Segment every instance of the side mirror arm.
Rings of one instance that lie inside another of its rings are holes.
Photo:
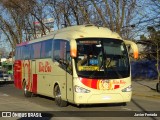
[[[137,44],[129,40],[123,40],[126,45],[130,45],[132,50],[133,50],[134,59],[138,59],[138,48]]]

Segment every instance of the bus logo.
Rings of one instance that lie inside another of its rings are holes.
[[[46,63],[40,62],[39,63],[39,72],[51,72],[51,68],[52,68],[48,61],[44,62]]]

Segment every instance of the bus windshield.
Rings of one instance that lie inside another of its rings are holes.
[[[79,77],[93,78],[104,79],[117,79],[122,78],[129,77],[130,73],[130,68],[128,55],[126,47],[123,41],[121,40],[105,38],[89,38],[87,39],[77,39],[77,57],[75,58],[76,66],[77,73]]]

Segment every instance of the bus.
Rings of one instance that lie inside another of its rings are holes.
[[[5,81],[13,81],[13,62],[9,61],[3,61],[2,63],[1,61],[0,75],[0,81],[4,82]]]
[[[16,51],[14,67],[14,83],[16,88],[23,90],[26,97],[30,97],[34,94],[38,94],[54,98],[56,104],[61,107],[65,107],[69,103],[78,105],[85,104],[94,104],[117,103],[126,103],[130,101],[132,96],[131,77],[131,72],[130,63],[129,59],[128,52],[126,45],[130,45],[133,50],[135,60],[138,56],[138,49],[136,44],[128,40],[123,40],[117,33],[113,32],[107,28],[102,27],[98,27],[94,25],[77,25],[79,26],[74,26],[63,28],[45,36],[37,39],[21,43],[16,46]],[[82,65],[82,59],[87,59]],[[90,54],[93,54],[91,59]]]
[[[13,72],[13,62],[2,62],[2,68],[5,69],[5,70],[7,74],[11,74],[12,76]]]

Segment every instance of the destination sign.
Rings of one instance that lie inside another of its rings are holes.
[[[99,69],[99,67],[97,66],[79,66],[78,69],[80,71],[98,71]]]

